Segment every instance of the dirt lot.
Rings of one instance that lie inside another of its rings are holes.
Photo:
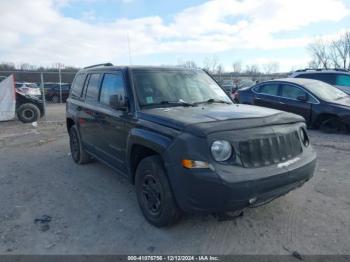
[[[312,143],[317,151],[319,159],[317,171],[313,179],[299,189],[265,206],[246,210],[244,216],[231,221],[219,222],[212,216],[186,215],[178,225],[168,229],[158,229],[151,226],[146,222],[138,208],[133,188],[127,181],[116,175],[108,168],[97,162],[83,166],[74,165],[69,154],[68,138],[64,123],[64,106],[50,105],[46,123],[40,121],[36,128],[29,124],[25,125],[15,121],[0,123],[0,254],[7,254],[192,254],[287,254],[294,251],[304,254],[350,254],[350,135],[326,135],[316,131],[310,131]]]

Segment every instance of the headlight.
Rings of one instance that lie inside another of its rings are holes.
[[[310,143],[309,140],[308,136],[305,129],[304,128],[300,128],[300,137],[302,141],[303,144],[307,147],[308,147]]]
[[[222,140],[216,140],[218,141],[214,141],[211,146],[211,151],[213,158],[217,161],[222,162],[227,160],[231,157],[232,153],[232,149],[231,145],[228,141]]]

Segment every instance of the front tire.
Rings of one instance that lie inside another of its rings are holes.
[[[135,180],[137,199],[140,207],[143,214],[149,223],[157,227],[169,226],[177,222],[181,216],[181,212],[176,203],[172,193],[166,173],[161,160],[160,156],[155,155],[144,158],[137,167]]]
[[[74,124],[69,130],[70,144],[71,156],[75,163],[79,164],[83,164],[87,163],[91,161],[91,157],[90,156],[84,149],[82,145],[80,137],[79,132],[76,126]]]
[[[24,123],[30,123],[38,121],[41,115],[40,116],[40,111],[38,107],[34,104],[30,103],[27,103],[20,105],[17,110],[17,116],[20,121]]]
[[[348,127],[339,119],[335,117],[333,117],[323,121],[320,126],[320,130],[326,133],[347,133],[348,131]]]

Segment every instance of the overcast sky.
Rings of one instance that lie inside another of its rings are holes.
[[[350,0],[224,0],[210,1],[188,0],[19,0],[4,1],[0,0],[0,62],[28,63],[45,66],[60,62],[65,65],[82,66],[103,62],[111,62],[115,64],[129,64],[127,39],[129,34],[132,64],[176,64],[180,61],[193,60],[202,67],[205,57],[215,57],[224,64],[226,70],[230,70],[233,61],[240,60],[246,64],[276,62],[280,63],[280,70],[285,71],[306,66],[309,59],[306,46],[317,37],[331,39],[350,28]]]

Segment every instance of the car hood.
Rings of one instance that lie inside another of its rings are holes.
[[[349,107],[350,110],[350,96],[345,98],[332,102],[332,104],[337,105],[339,105]]]
[[[139,112],[139,117],[144,120],[153,122],[165,126],[179,130],[189,132],[199,136],[205,136],[212,133],[217,132],[238,129],[252,128],[262,126],[303,122],[303,118],[297,115],[285,112],[267,108],[255,106],[236,104],[229,105],[223,104],[212,104],[193,107],[178,107],[162,108],[144,109]]]

